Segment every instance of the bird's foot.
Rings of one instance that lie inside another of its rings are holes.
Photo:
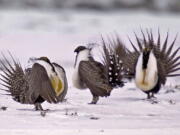
[[[40,103],[36,103],[34,104],[35,106],[35,111],[43,111],[43,109]]]
[[[41,111],[40,114],[43,118],[44,116],[45,118],[47,111],[43,110],[45,111]]]
[[[151,104],[155,104],[159,103],[159,102],[155,96],[154,97],[154,93],[151,93],[151,92],[147,94],[147,99],[145,99],[151,103]]]
[[[159,103],[158,99],[156,97],[152,97],[149,99],[146,100],[148,101],[152,104],[156,104]]]
[[[169,102],[168,100],[169,104],[174,105],[176,104],[176,101],[174,100],[169,100]]]
[[[148,93],[147,95],[147,99],[157,99],[154,95],[154,93]]]
[[[89,103],[87,104],[92,104],[90,105],[95,104],[97,103],[92,101]]]
[[[3,105],[0,109],[1,110],[6,111],[8,107],[4,106]]]
[[[87,104],[97,104],[97,103],[99,99],[99,97],[95,96],[93,96],[93,98],[91,102]]]

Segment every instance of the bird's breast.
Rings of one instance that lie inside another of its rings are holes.
[[[143,68],[143,60],[144,62],[142,54],[139,56],[138,61],[136,67],[135,82],[137,87],[144,91],[148,91],[154,88],[156,85],[158,81],[158,74],[157,61],[153,53],[151,52],[149,56],[148,63],[147,62],[147,67],[145,68]]]
[[[63,92],[64,88],[64,84],[62,80],[56,75],[52,76],[50,78],[52,86],[56,94],[56,96],[58,96]]]
[[[144,91],[148,91],[154,88],[157,83],[158,79],[157,72],[150,72],[147,70],[142,70],[137,73],[139,74],[136,74],[135,82],[137,87]]]

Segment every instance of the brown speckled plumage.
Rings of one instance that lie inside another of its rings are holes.
[[[4,58],[4,61],[0,61],[0,63],[4,69],[0,79],[1,81],[1,85],[6,88],[5,90],[11,95],[14,100],[23,104],[35,104],[37,110],[41,109],[42,111],[41,103],[45,101],[45,100],[50,103],[57,103],[63,101],[64,98],[67,92],[68,87],[67,84],[67,80],[64,69],[60,66],[58,64],[54,63],[51,65],[55,66],[61,70],[64,75],[64,84],[65,86],[63,92],[58,96],[57,97],[55,92],[56,91],[54,91],[46,70],[43,66],[37,63],[33,64],[34,65],[30,68],[23,70],[23,69],[19,62],[15,61],[11,54],[10,55],[13,62],[12,64],[3,54]]]

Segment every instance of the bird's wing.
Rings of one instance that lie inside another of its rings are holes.
[[[40,96],[45,100],[50,103],[57,103],[58,101],[57,97],[56,96],[55,92],[53,88],[50,80],[47,73],[46,69],[44,67],[37,63],[35,63],[32,68],[31,73],[29,79],[29,97],[32,103],[34,103],[36,99]]]
[[[92,60],[90,61],[81,61],[79,65],[79,72],[80,76],[92,93],[93,95],[102,96],[109,96],[112,89],[112,88],[109,83],[107,78],[104,72],[104,68],[102,64],[98,62]]]

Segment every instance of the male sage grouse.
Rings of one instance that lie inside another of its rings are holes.
[[[149,99],[153,97],[156,92],[157,94],[161,87],[162,84],[163,86],[166,82],[166,77],[171,77],[180,76],[180,74],[176,73],[176,72],[180,70],[180,57],[178,54],[180,47],[178,49],[174,49],[174,45],[176,40],[176,37],[170,45],[168,45],[168,32],[166,38],[162,45],[161,40],[161,38],[159,32],[157,42],[155,42],[152,33],[147,31],[147,37],[144,36],[146,35],[142,32],[143,37],[142,41],[138,38],[136,34],[135,35],[138,47],[137,48],[131,40],[130,41],[133,48],[133,52],[127,49],[126,56],[127,57],[122,58],[124,68],[128,69],[127,74],[130,77],[134,77],[135,79],[135,83],[137,87],[147,94],[147,98]],[[121,54],[118,55],[121,56]]]
[[[91,52],[92,48],[91,47],[79,46],[73,51],[77,53],[75,61],[73,79],[72,77],[73,84],[76,88],[80,89],[84,89],[89,88],[91,93],[93,97],[92,102],[89,104],[96,104],[99,99],[99,95],[101,97],[105,97],[110,96],[110,94],[113,88],[118,86],[122,87],[124,83],[121,81],[121,77],[119,77],[120,75],[121,65],[117,66],[114,66],[114,65],[117,61],[117,59],[114,59],[114,55],[112,55],[111,56],[110,51],[105,45],[105,43],[103,43],[103,64],[99,62],[96,61],[93,57]]]
[[[19,62],[15,61],[15,60],[10,53],[10,55],[13,63],[11,65],[11,63],[3,54],[4,60],[0,62],[0,63],[4,69],[0,79],[3,82],[0,84],[7,88],[5,90],[11,94],[8,95],[11,95],[14,100],[23,104],[34,104],[36,110],[43,110],[43,109],[41,105],[42,102],[46,101],[50,103],[57,103],[63,101],[64,98],[67,92],[68,87],[67,82],[65,70],[59,65],[55,63],[51,63],[49,59],[46,57],[34,58],[32,67],[24,70],[23,69]]]

